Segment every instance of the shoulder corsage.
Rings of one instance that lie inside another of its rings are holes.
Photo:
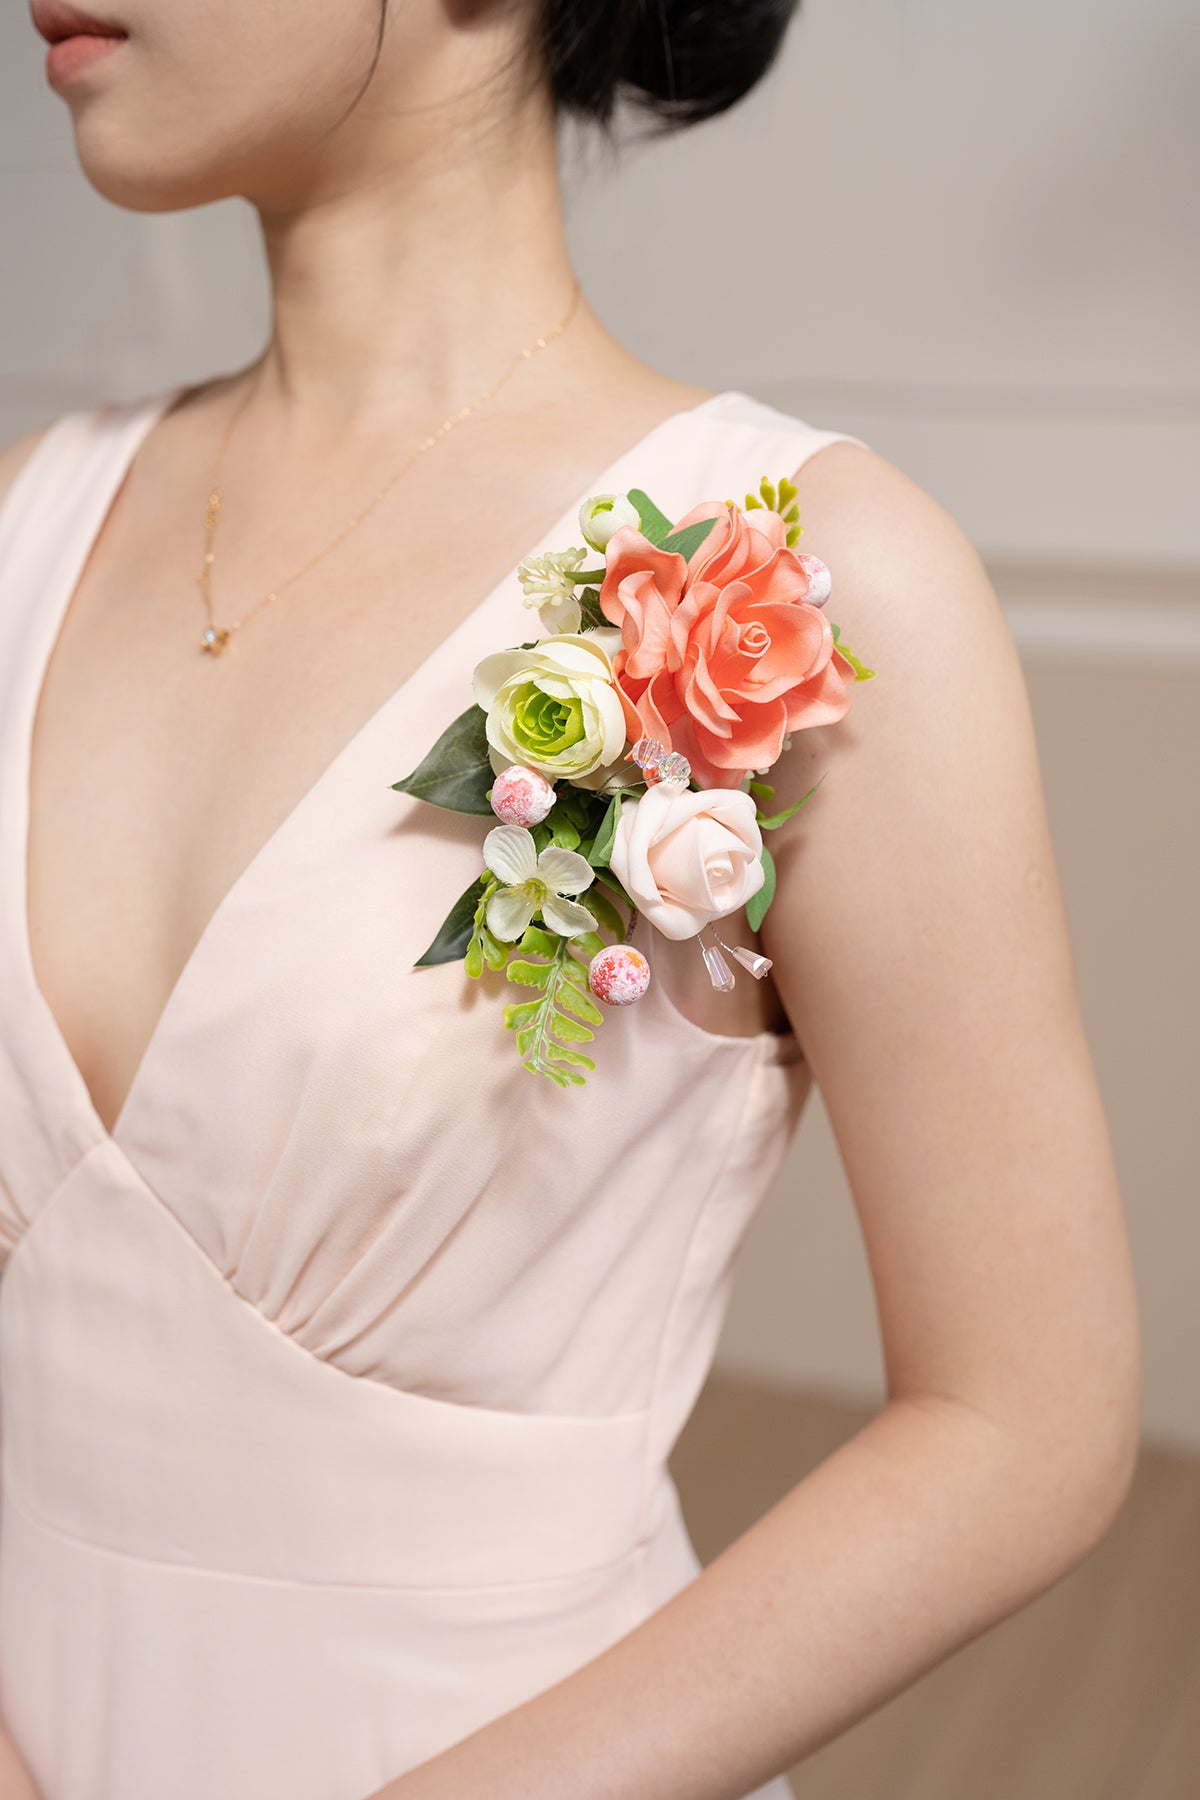
[[[758,978],[771,964],[753,948],[724,944],[713,923],[743,907],[756,932],[774,896],[775,869],[762,835],[782,826],[815,793],[772,815],[767,775],[797,729],[835,722],[849,710],[852,683],[872,676],[823,613],[832,581],[825,563],[794,548],[801,534],[794,485],[764,481],[743,505],[704,501],[673,525],[641,490],[593,496],[578,514],[583,544],[529,558],[517,570],[527,605],[538,612],[542,636],[484,657],[473,673],[474,700],[395,790],[444,808],[497,819],[482,841],[483,870],[459,898],[416,967],[462,959],[469,977],[501,974],[528,994],[504,1006],[524,1066],[563,1087],[582,1084],[596,1065],[584,1049],[609,1008],[640,1000],[652,977],[645,950],[629,941],[639,914],[668,938],[696,937],[713,986],[727,992],[735,980],[725,953]]]

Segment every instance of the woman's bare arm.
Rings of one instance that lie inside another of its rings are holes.
[[[829,613],[877,678],[856,687],[851,714],[837,725],[798,733],[774,779],[780,806],[828,774],[816,797],[774,838],[780,889],[763,933],[783,997],[823,1095],[851,1185],[877,1296],[888,1384],[883,1409],[654,1614],[586,1666],[382,1790],[375,1800],[736,1800],[837,1735],[1074,1568],[1107,1532],[1129,1489],[1138,1438],[1140,1343],[1131,1264],[1107,1132],[1082,1026],[1023,678],[1001,611],[974,551],[951,519],[899,471],[860,446],[833,444],[797,474],[805,544],[835,571]]]
[[[4,1728],[0,1726],[0,1800],[39,1800],[39,1795],[26,1766]]]

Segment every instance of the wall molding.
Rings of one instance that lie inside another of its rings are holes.
[[[1200,569],[1154,570],[1078,564],[1013,562],[999,557],[984,560],[1018,649],[1025,659],[1124,668],[1168,676],[1200,670]]]
[[[1022,659],[1139,670],[1142,674],[1200,674],[1200,608],[1192,612],[1144,605],[1124,610],[1047,601],[1002,601],[1004,615]]]

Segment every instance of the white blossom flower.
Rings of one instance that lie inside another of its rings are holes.
[[[550,552],[524,560],[518,567],[517,573],[525,596],[525,606],[538,607],[541,624],[547,632],[578,633],[582,619],[582,612],[575,594],[574,573],[585,559],[586,551],[580,547],[560,552]]]
[[[597,930],[597,920],[584,906],[562,896],[582,893],[594,880],[594,871],[582,855],[551,844],[538,855],[532,833],[523,827],[502,824],[488,832],[483,848],[486,867],[504,884],[490,898],[485,919],[492,936],[507,943],[519,940],[540,908],[543,923],[553,932],[568,938]]]

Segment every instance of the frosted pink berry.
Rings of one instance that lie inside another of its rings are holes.
[[[804,570],[809,580],[808,592],[805,597],[808,603],[820,606],[829,598],[832,587],[832,577],[829,568],[820,558],[808,553],[796,553],[796,559]]]
[[[640,999],[646,993],[651,977],[650,966],[646,958],[630,945],[616,944],[599,951],[590,961],[588,973],[589,987],[593,995],[605,1004],[613,1006],[627,1005]]]
[[[512,765],[497,776],[491,789],[490,802],[494,814],[505,824],[530,827],[542,822],[550,812],[556,797],[554,788],[540,773],[522,765]]]

